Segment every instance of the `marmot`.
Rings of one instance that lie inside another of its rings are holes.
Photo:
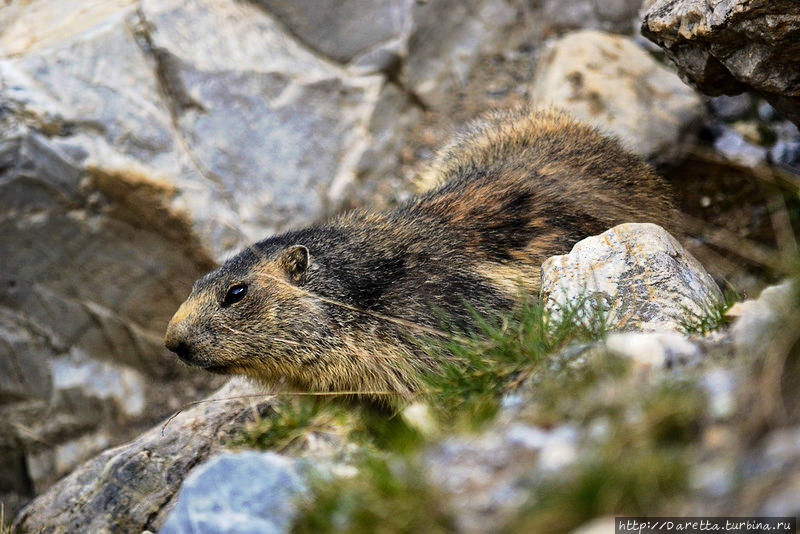
[[[420,388],[419,373],[435,370],[436,364],[414,340],[416,334],[430,335],[445,316],[460,326],[472,324],[473,310],[483,315],[512,308],[522,289],[535,294],[539,289],[541,264],[547,257],[568,252],[577,241],[624,222],[652,222],[670,228],[674,219],[668,186],[647,164],[589,126],[576,122],[561,112],[519,109],[489,113],[471,124],[438,154],[426,176],[440,185],[387,212],[352,211],[315,226],[288,232],[258,242],[199,279],[168,325],[165,344],[186,363],[217,373],[246,375],[268,384],[282,383],[291,388],[317,392],[360,392],[368,396],[384,393],[408,397]]]

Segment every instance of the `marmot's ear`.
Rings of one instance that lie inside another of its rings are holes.
[[[292,245],[283,252],[280,261],[280,263],[285,270],[288,276],[297,284],[305,282],[305,274],[311,262],[310,254],[306,246],[300,245]]]

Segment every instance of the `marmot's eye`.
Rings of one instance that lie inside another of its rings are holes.
[[[242,283],[233,285],[229,288],[222,302],[222,306],[226,307],[239,301],[243,299],[247,292],[247,285]]]

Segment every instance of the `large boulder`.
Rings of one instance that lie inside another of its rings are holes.
[[[386,82],[379,76],[351,76],[339,66],[308,51],[257,6],[247,2],[232,2],[148,0],[117,9],[83,32],[46,44],[8,37],[3,44],[9,58],[3,61],[4,77],[11,88],[9,99],[24,104],[30,120],[53,125],[57,145],[79,145],[82,152],[76,159],[102,166],[130,167],[134,162],[169,182],[176,189],[167,202],[189,214],[189,221],[214,259],[222,257],[244,243],[263,237],[265,233],[307,223],[325,213],[360,172],[358,163],[373,141],[368,127]],[[31,23],[25,12],[5,30],[11,36]]]
[[[703,112],[701,99],[672,72],[660,64],[630,38],[592,30],[572,32],[552,43],[540,58],[531,92],[532,100],[539,105],[551,105],[564,109],[577,118],[597,126],[602,130],[619,138],[627,148],[654,163],[676,163],[688,147],[687,143]]]
[[[167,182],[132,169],[84,167],[76,162],[66,145],[59,146],[43,133],[7,120],[0,141],[0,234],[0,384],[0,415],[7,424],[7,438],[16,450],[0,456],[0,470],[22,473],[0,486],[0,497],[6,502],[22,502],[70,471],[78,463],[121,440],[130,439],[172,409],[221,382],[191,373],[165,354],[162,339],[164,326],[195,278],[214,264],[183,215],[167,204],[175,189]]]
[[[648,0],[643,7],[642,33],[665,50],[666,54],[675,64],[685,80],[709,95],[737,94],[747,89],[761,93],[778,111],[800,126],[800,62],[796,61],[800,53],[800,4],[794,0],[723,0],[715,2],[700,0]]]
[[[526,30],[519,22],[532,9],[512,0],[437,0],[418,2],[410,0],[324,1],[252,0],[259,6],[282,23],[290,33],[319,55],[363,73],[381,72],[396,82],[424,107],[440,107],[452,98],[452,91],[462,86],[481,55],[498,53],[527,37]]]

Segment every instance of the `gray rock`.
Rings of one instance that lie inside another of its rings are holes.
[[[720,134],[714,141],[714,148],[725,157],[730,160],[746,167],[755,167],[765,163],[769,152],[767,148],[756,145],[746,140],[740,133],[729,127],[722,127]]]
[[[573,32],[552,43],[542,56],[538,65],[531,94],[533,101],[539,105],[553,105],[564,109],[576,117],[618,137],[629,149],[655,163],[675,163],[680,160],[704,111],[700,98],[673,73],[661,65],[629,38],[591,30]]]
[[[453,90],[463,85],[481,55],[497,53],[510,48],[527,32],[518,25],[520,12],[531,9],[511,0],[434,0],[423,2],[400,0],[336,1],[332,0],[291,2],[286,0],[255,0],[257,4],[280,21],[292,35],[318,54],[362,73],[382,72],[401,81],[402,86],[427,106],[438,107],[449,101]]]
[[[534,8],[512,0],[433,0],[425,2],[398,0],[291,2],[284,0],[253,0],[255,4],[281,23],[291,35],[315,54],[360,73],[382,73],[395,80],[418,102],[430,107],[440,107],[449,101],[453,90],[462,87],[481,56],[499,53],[512,48],[521,40],[530,38],[530,29],[519,24],[520,19],[532,12]]]
[[[752,112],[752,102],[750,96],[745,94],[733,95],[735,96],[722,95],[709,99],[709,104],[714,114],[718,117],[726,121],[733,121],[744,117]]]
[[[794,124],[788,121],[782,121],[772,125],[777,135],[777,140],[774,145],[770,148],[770,157],[772,161],[786,167],[795,172],[800,172],[800,129]]]
[[[580,29],[595,29],[618,33],[627,34],[637,31],[640,24],[639,11],[641,4],[641,0],[542,0],[541,5],[541,16],[550,31],[561,32]]]
[[[0,124],[0,231],[0,347],[0,413],[26,460],[28,479],[38,492],[102,449],[133,437],[157,420],[160,415],[220,383],[212,377],[191,376],[162,346],[163,327],[195,278],[213,265],[183,216],[169,207],[170,186],[157,179],[137,173],[136,169],[86,168],[69,153],[68,147],[20,122],[12,114],[19,109],[12,107]],[[17,455],[0,457],[0,465]],[[27,494],[27,482],[17,489]]]
[[[678,332],[626,332],[624,333],[614,333],[608,336],[605,346],[611,351],[629,358],[636,367],[647,369],[663,369],[697,362],[702,354],[701,348]]]
[[[340,63],[349,63],[376,71],[387,69],[403,55],[411,25],[413,2],[409,0],[348,0],[344,1],[328,0],[320,1],[254,0],[261,6],[285,25],[292,34],[316,51]]]
[[[735,349],[741,354],[745,354],[752,358],[769,346],[768,342],[791,314],[797,309],[798,295],[796,285],[791,281],[787,281],[782,284],[765,288],[757,299],[736,303],[728,312],[729,316],[736,317],[730,329],[730,335]]]
[[[599,235],[587,238],[577,243],[569,254],[549,258],[542,266],[542,299],[548,309],[557,315],[565,306],[582,307],[583,313],[592,314],[596,306],[603,307],[608,328],[625,331],[681,331],[683,322],[688,316],[699,316],[707,312],[708,306],[722,296],[713,280],[694,257],[661,227],[648,223],[630,223],[617,226]]]
[[[0,337],[6,349],[0,357],[0,399],[3,399],[3,405],[40,399],[51,396],[52,391],[52,377],[47,355],[46,340],[30,331],[27,323],[22,317],[3,307],[0,307]]]
[[[133,170],[84,170],[58,146],[40,134],[22,127],[0,140],[0,152],[13,161],[0,176],[0,200],[7,208],[0,218],[3,264],[0,305],[25,317],[29,329],[43,338],[52,353],[61,354],[72,348],[157,375],[174,371],[162,354],[160,339],[164,324],[194,278],[213,264],[196,242],[182,217],[160,202],[171,193],[163,182],[138,174]],[[126,343],[113,342],[126,338]]]
[[[234,380],[206,401],[182,412],[165,425],[158,425],[131,442],[106,451],[82,465],[28,505],[17,517],[14,524],[15,532],[46,532],[51,533],[84,532],[102,533],[119,532],[140,532],[146,529],[157,531],[164,522],[183,479],[195,466],[220,449],[233,433],[256,414],[266,416],[270,409],[269,396],[257,397],[258,389],[242,381]]]
[[[760,119],[764,121],[774,121],[779,118],[779,115],[775,109],[768,102],[764,101],[759,104],[757,109],[757,113]],[[738,96],[744,96],[743,94]]]
[[[453,100],[453,91],[466,91],[464,82],[471,79],[486,80],[486,89],[497,94],[508,92],[526,93],[533,73],[520,71],[527,68],[524,64],[509,63],[511,84],[495,85],[497,81],[485,76],[485,71],[492,72],[498,62],[490,59],[501,55],[507,58],[519,53],[536,57],[546,39],[571,31],[587,28],[629,34],[639,25],[638,12],[641,0],[537,0],[530,2],[511,0],[472,0],[468,1],[444,0],[415,2],[408,42],[408,57],[402,66],[400,80],[434,109]],[[525,81],[518,86],[513,81]]]
[[[496,528],[515,513],[529,496],[525,484],[533,474],[556,473],[576,460],[577,445],[579,434],[576,428],[566,425],[546,430],[516,420],[513,411],[500,416],[512,420],[507,423],[497,424],[478,435],[449,438],[431,448],[423,457],[430,482],[446,493],[460,532],[495,532]]]
[[[770,156],[773,161],[778,163],[784,165],[796,173],[800,173],[800,140],[787,141],[779,140],[770,150]]]
[[[433,0],[428,2],[415,2],[412,15],[413,25],[408,37],[407,56],[400,71],[399,78],[404,85],[410,89],[427,105],[433,107],[441,107],[452,98],[452,91],[462,88],[481,55],[487,55],[513,48],[517,41],[525,37],[526,29],[518,26],[520,16],[518,4],[510,0]]]
[[[643,7],[642,33],[663,48],[685,80],[708,95],[737,94],[745,90],[752,90],[761,94],[780,112],[796,124],[800,124],[800,64],[797,60],[800,50],[800,5],[794,0],[722,0],[714,3],[701,0],[648,0]]]
[[[720,497],[729,493],[736,486],[736,474],[729,458],[719,458],[710,460],[697,466],[692,469],[689,483],[693,490],[704,496]]]
[[[191,534],[195,532],[237,534],[275,534],[288,532],[294,513],[293,499],[302,491],[303,486],[293,460],[270,452],[243,451],[234,453],[222,453],[211,458],[191,472],[184,482],[178,495],[177,502],[160,531],[161,534]]]
[[[703,374],[700,383],[705,390],[708,397],[708,403],[709,413],[714,417],[720,419],[724,419],[732,415],[735,410],[735,398],[736,388],[740,386],[738,381],[741,377],[730,370],[722,368],[713,368]]]
[[[307,223],[338,207],[356,178],[370,178],[373,167],[364,168],[361,159],[374,140],[370,127],[386,82],[382,76],[355,76],[335,64],[308,51],[256,4],[241,2],[146,0],[137,5],[122,5],[87,30],[43,47],[32,44],[10,50],[16,55],[2,61],[4,78],[13,89],[8,97],[23,105],[26,114],[59,130],[55,143],[80,146],[91,163],[101,168],[138,166],[145,175],[158,176],[174,188],[168,203],[186,213],[190,225],[215,260],[250,241],[263,238],[267,233]],[[5,31],[13,33],[34,23],[24,14]],[[115,61],[104,60],[112,53]]]

